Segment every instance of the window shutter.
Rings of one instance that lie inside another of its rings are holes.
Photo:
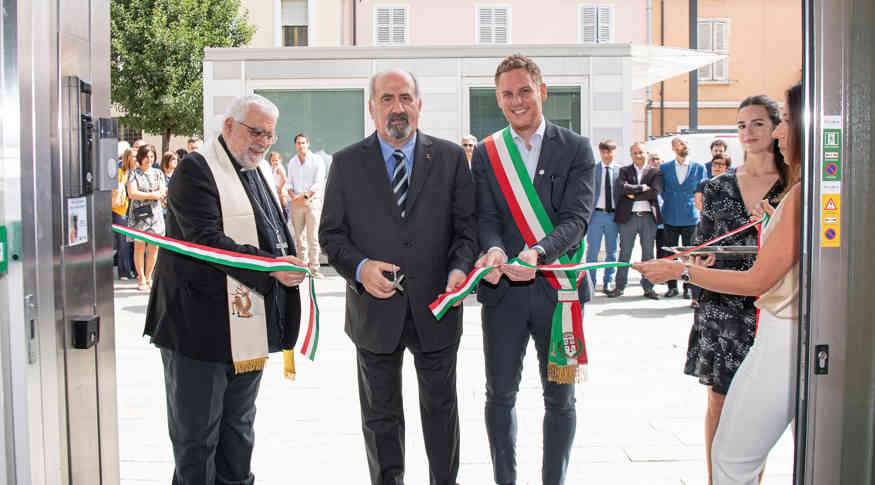
[[[598,5],[598,17],[597,21],[598,31],[598,42],[611,42],[613,39],[613,6],[609,5]]]
[[[493,39],[494,43],[508,43],[509,39],[508,10],[507,8],[495,8],[493,12],[493,22],[494,27],[493,34]]]
[[[397,44],[407,44],[407,12],[405,8],[392,8],[392,43]]]
[[[408,43],[408,16],[406,7],[375,7],[375,43],[378,45],[387,45],[404,44]]]
[[[597,42],[596,31],[596,23],[597,7],[589,5],[585,5],[580,8],[581,16],[581,31],[582,33],[581,38],[582,42],[590,42],[592,43]]]
[[[478,33],[478,43],[482,44],[509,43],[508,8],[504,7],[479,7],[477,11]]]
[[[376,44],[388,44],[391,42],[390,27],[391,13],[389,8],[380,8],[378,7],[376,11]]]
[[[712,26],[712,22],[701,22],[701,20],[698,24],[698,44],[697,49],[700,50],[709,51],[713,49],[713,45],[712,38],[713,40]]]
[[[484,44],[493,43],[492,27],[493,23],[493,8],[479,8],[478,15],[479,29],[478,27],[479,37],[478,42]]]
[[[712,65],[713,69],[713,79],[715,80],[724,81],[728,80],[728,59],[724,59],[717,62]]]
[[[728,52],[728,24],[724,22],[716,22],[713,24],[714,34],[714,45],[713,50],[720,52]]]

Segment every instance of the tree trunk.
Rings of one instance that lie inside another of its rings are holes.
[[[171,128],[167,128],[162,135],[162,151],[158,155],[159,161],[163,156],[163,154],[169,151],[169,145],[171,137],[173,133]]]

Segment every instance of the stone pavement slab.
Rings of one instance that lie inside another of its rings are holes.
[[[682,372],[692,315],[688,301],[678,297],[655,301],[643,298],[634,271],[625,296],[612,300],[599,293],[585,308],[584,327],[590,359],[589,381],[576,386],[578,426],[566,484],[706,485],[702,426],[706,400],[705,388]],[[298,379],[290,381],[282,379],[282,358],[271,357],[266,366],[257,403],[256,440],[253,461],[256,483],[271,485],[303,483],[366,485],[369,481],[361,433],[354,347],[343,331],[345,282],[329,269],[324,279],[317,281],[321,321],[320,342],[315,363],[297,355]],[[167,430],[162,368],[158,350],[141,335],[147,299],[132,282],[115,282],[122,485],[169,484],[174,465]],[[485,397],[480,306],[471,296],[465,301],[464,330],[458,357],[458,384],[461,427],[460,484],[492,484],[491,464],[483,417]],[[518,403],[519,431],[518,442],[519,484],[540,484],[542,398],[534,347],[528,346]],[[407,354],[403,377],[406,428],[406,484],[428,484],[428,474],[419,418],[417,387],[411,356]],[[788,431],[770,455],[763,485],[788,485],[792,483],[793,441]]]

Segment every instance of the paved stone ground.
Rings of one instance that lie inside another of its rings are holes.
[[[676,298],[653,301],[643,298],[634,270],[625,297],[611,300],[600,294],[585,306],[584,324],[590,358],[590,381],[576,386],[578,426],[566,483],[707,485],[704,460],[702,424],[706,400],[705,388],[682,372],[692,315],[688,300]],[[258,484],[311,483],[365,485],[369,483],[360,425],[354,347],[343,331],[344,281],[328,269],[326,278],[317,282],[321,316],[320,345],[315,363],[297,358],[298,378],[293,382],[282,379],[282,359],[274,357],[268,361],[257,402],[256,437],[253,465]],[[116,282],[115,291],[119,390],[121,481],[124,485],[169,483],[173,468],[167,426],[160,352],[141,336],[147,297],[131,282]],[[458,376],[461,428],[460,484],[493,484],[483,416],[485,395],[479,304],[470,296],[465,304],[464,333],[459,353]],[[529,346],[518,402],[519,427],[518,448],[520,484],[540,484],[542,402],[534,347]],[[428,484],[427,464],[421,435],[415,375],[409,353],[404,371],[404,398],[407,421],[407,484]],[[792,483],[793,442],[789,430],[770,454],[763,485],[788,485]]]

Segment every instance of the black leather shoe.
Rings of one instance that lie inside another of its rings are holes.
[[[655,300],[658,300],[659,298],[655,291],[651,289],[644,292],[644,297]]]
[[[610,298],[615,298],[623,295],[623,290],[614,288],[616,289],[606,292],[606,296]]]
[[[678,295],[679,293],[677,289],[675,288],[670,288],[665,294],[664,296],[667,297],[674,297]]]

